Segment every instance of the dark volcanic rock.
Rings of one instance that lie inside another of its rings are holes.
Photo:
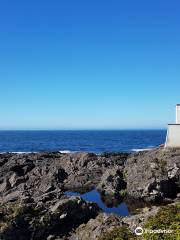
[[[105,235],[115,229],[122,228],[120,227],[125,227],[129,228],[133,233],[136,228],[137,227],[141,226],[143,227],[144,222],[150,217],[154,215],[158,212],[159,208],[160,207],[154,207],[150,208],[144,208],[142,212],[142,213],[132,216],[126,217],[122,217],[114,215],[108,215],[104,213],[100,213],[95,219],[91,219],[86,223],[88,224],[83,224],[78,227],[71,236],[69,240],[99,240],[100,236]],[[123,239],[129,239],[125,235]],[[116,239],[121,239],[117,237]]]
[[[45,194],[53,191],[62,192],[66,190],[79,191],[86,191],[96,187],[101,179],[102,174],[110,167],[116,166],[118,161],[123,166],[127,154],[107,154],[100,156],[90,153],[62,154],[58,152],[52,153],[42,153],[20,154],[1,154],[0,157],[1,168],[0,175],[0,197],[1,201],[6,201],[10,198],[5,196],[11,194],[14,192],[21,191],[20,197],[30,195],[35,201]]]
[[[143,199],[147,201],[154,202],[159,202],[171,198],[175,198],[180,189],[180,150],[174,149],[168,149],[160,148],[149,151],[142,152],[135,154],[128,158],[124,171],[124,175],[126,176],[127,188],[127,193],[131,196],[136,199]]]
[[[97,187],[98,190],[104,195],[119,195],[121,190],[124,190],[126,187],[126,182],[124,181],[123,174],[123,169],[118,167],[117,167],[110,169],[106,170],[106,172],[102,175],[101,180]]]
[[[89,220],[87,224],[84,224],[80,225],[72,235],[70,238],[70,240],[98,240],[100,236],[108,231],[110,231],[116,227],[120,227],[124,224],[121,217],[120,217],[113,215],[102,214],[104,213],[100,214],[94,219]]]
[[[112,154],[114,153],[106,153],[101,155],[97,155],[90,153],[84,153],[62,154],[58,152],[46,153],[16,154],[0,154],[0,233],[4,233],[5,239],[21,240],[28,239],[36,240],[47,239],[96,240],[99,236],[116,227],[126,226],[130,228],[135,227],[142,223],[146,217],[156,212],[156,208],[144,211],[135,216],[124,218],[112,215],[102,214],[96,204],[87,202],[78,197],[68,197],[64,195],[65,190],[84,192],[96,187],[102,194],[102,199],[110,205],[118,198],[111,199],[109,196],[114,197],[121,196],[126,193],[124,200],[126,200],[128,205],[135,206],[137,208],[147,202],[156,202],[167,202],[171,200],[179,201],[180,179],[180,150],[159,148],[152,150],[129,155],[124,153]]]
[[[129,155],[125,153],[120,153],[116,154],[110,153],[106,153],[98,156],[92,153],[84,153],[62,154],[58,152],[50,153],[13,154],[0,154],[0,201],[13,201],[17,198],[10,196],[17,196],[17,192],[20,192],[19,198],[30,196],[36,203],[42,196],[43,200],[52,198],[52,195],[47,192],[56,192],[56,197],[61,196],[60,192],[67,191],[65,190],[84,192],[97,187],[100,192],[105,196],[110,195],[118,195],[121,190],[125,190],[132,197],[136,199],[143,199],[152,202],[156,202],[171,198],[175,198],[180,189],[180,150],[172,149],[166,150],[161,148]]]
[[[2,204],[1,208],[12,206],[12,210],[7,214],[8,219],[11,219],[9,215],[15,210],[12,216],[12,220],[2,222],[5,227],[1,231],[4,235],[6,239],[28,239],[43,239],[52,238],[57,235],[60,238],[66,235],[81,224],[86,222],[90,219],[95,217],[100,211],[96,204],[86,202],[79,197],[68,197],[63,194],[66,189],[82,191],[96,187],[101,179],[102,174],[110,167],[116,166],[118,160],[120,163],[120,158],[118,155],[114,156],[98,156],[94,154],[88,153],[62,154],[57,152],[55,153],[7,154],[0,154],[0,200]],[[124,164],[124,157],[121,163]],[[1,216],[0,218],[0,225],[1,225]]]
[[[62,160],[64,163],[65,169],[68,173],[69,174],[67,179],[65,180],[64,184],[64,188],[67,190],[77,191],[81,192],[85,192],[90,190],[98,185],[101,180],[101,178],[106,169],[117,166],[117,162],[121,162],[121,165],[123,165],[127,156],[128,155],[123,154],[115,155],[107,154],[99,156],[96,155],[91,153],[79,153],[77,154],[70,154],[69,156],[65,156]]]
[[[13,204],[11,205],[9,204],[5,207],[1,206],[0,210],[3,218],[5,218],[8,213],[13,215],[8,219],[11,219],[7,222],[4,222],[4,227],[0,218],[0,227],[3,226],[0,230],[0,232],[4,237],[5,239],[12,240],[18,240],[20,239],[25,240],[29,240],[31,239],[36,240],[47,239],[50,234],[55,234],[61,237],[68,234],[72,229],[78,226],[83,223],[86,223],[89,219],[97,216],[99,209],[96,204],[92,203],[88,203],[78,197],[66,197],[65,199],[59,200],[51,206],[48,204],[33,204],[17,205]],[[4,212],[2,208],[6,208]],[[10,212],[8,212],[10,208],[12,208]]]

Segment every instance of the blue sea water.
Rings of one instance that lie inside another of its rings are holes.
[[[81,131],[67,131],[62,131],[0,131],[0,152],[28,152],[51,151],[85,151],[97,153],[108,152],[126,152],[135,151],[152,148],[164,143],[165,142],[166,130],[115,130],[109,131],[105,130]]]
[[[65,194],[68,196],[79,196],[83,199],[87,201],[90,201],[96,203],[102,210],[103,211],[109,214],[112,213],[122,216],[129,216],[130,214],[127,205],[123,202],[120,203],[116,206],[109,207],[102,201],[100,193],[95,189],[91,191],[86,193],[82,194],[75,192],[66,192]]]

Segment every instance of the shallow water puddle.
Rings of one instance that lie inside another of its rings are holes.
[[[103,201],[102,201],[100,193],[96,190],[92,190],[92,191],[82,194],[75,192],[71,192],[69,191],[65,192],[65,195],[70,196],[79,196],[83,199],[87,201],[93,202],[98,204],[97,205],[106,213],[113,213],[122,216],[128,216],[130,215],[126,204],[124,203],[123,202],[116,206],[112,207],[107,207]]]

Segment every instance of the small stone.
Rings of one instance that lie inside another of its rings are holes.
[[[67,213],[63,213],[65,214],[60,215],[60,217],[58,218],[63,219],[67,216]]]
[[[0,193],[3,192],[4,192],[8,191],[11,187],[11,185],[8,179],[5,179],[3,183],[1,184],[0,185]]]
[[[47,240],[54,240],[55,239],[55,235],[49,235],[47,238]]]
[[[180,198],[180,193],[179,193],[176,195],[179,200]]]

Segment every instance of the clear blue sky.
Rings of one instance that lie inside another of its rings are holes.
[[[21,0],[0,0],[0,129],[80,129],[165,128],[167,123],[175,121],[175,104],[180,102],[180,0],[156,0],[147,1],[143,0],[128,0],[124,1],[118,0],[68,0],[64,1],[56,0],[33,0],[29,1]]]

